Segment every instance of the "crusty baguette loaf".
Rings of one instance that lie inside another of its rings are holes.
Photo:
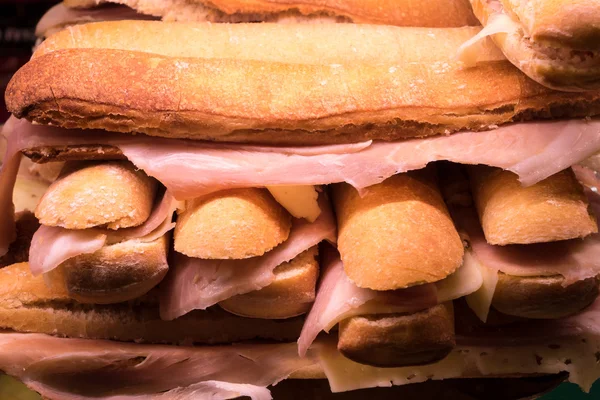
[[[231,313],[245,317],[268,319],[283,319],[297,316],[308,312],[315,298],[315,292],[316,284],[319,273],[319,265],[317,258],[319,249],[315,246],[299,255],[289,262],[281,264],[274,270],[275,280],[268,286],[260,290],[235,296],[219,303],[222,308]]]
[[[80,25],[62,31],[44,41],[34,52],[33,59],[54,51],[75,48],[90,48],[139,51],[176,58],[221,58],[241,60],[255,60],[301,64],[342,64],[360,61],[371,62],[433,62],[454,60],[458,46],[480,32],[480,27],[469,27],[446,29],[416,28],[403,28],[388,26],[347,24],[343,25],[314,25],[296,24],[290,25],[268,24],[218,24],[172,23],[153,21],[137,21],[117,22],[113,21]],[[482,62],[503,61],[504,57],[491,40],[484,42],[477,57]]]
[[[573,95],[548,90],[527,79],[507,62],[490,62],[464,70],[457,61],[418,62],[418,55],[426,50],[415,44],[415,57],[393,63],[378,63],[375,58],[367,63],[303,65],[247,60],[225,59],[174,58],[138,52],[101,49],[70,49],[60,50],[35,58],[18,71],[9,84],[6,97],[8,109],[18,117],[41,123],[51,123],[69,128],[97,128],[125,132],[139,132],[160,136],[228,141],[302,144],[351,142],[369,139],[388,140],[453,132],[464,129],[483,130],[498,124],[535,118],[588,116],[600,113],[600,93],[590,92]]]
[[[403,314],[360,316],[351,317],[339,323],[339,329],[338,350],[347,357],[359,363],[381,367],[396,367],[427,364],[439,361],[449,354],[456,344],[454,332],[454,318],[452,301],[412,314]]]
[[[432,0],[428,1],[412,0],[352,0],[343,2],[332,0],[303,0],[299,1],[281,0],[254,0],[250,1],[208,0],[166,0],[162,1],[148,0],[65,0],[64,3],[69,7],[89,7],[105,2],[109,2],[127,5],[142,13],[161,17],[166,20],[189,21],[234,22],[297,21],[373,23],[387,25],[414,26],[453,26],[476,25],[477,21],[473,15],[467,0]]]
[[[532,79],[548,87],[560,90],[575,91],[596,90],[600,89],[600,47],[598,40],[600,36],[600,20],[598,12],[600,5],[596,0],[533,0],[520,2],[516,8],[504,9],[503,5],[518,4],[511,0],[471,0],[475,14],[484,26],[495,21],[503,20],[504,26],[492,37],[511,63],[519,68]],[[519,16],[525,19],[519,21]]]
[[[137,240],[130,240],[115,244],[106,246],[92,254],[83,254],[67,260],[58,267],[45,275],[48,284],[66,293],[79,303],[106,304],[117,303],[135,299],[145,294],[162,281],[169,269],[167,261],[168,249],[171,235],[167,234],[151,242],[144,242]]]
[[[589,305],[597,298],[599,291],[600,277],[591,278],[579,281],[567,286],[563,286],[564,277],[560,276],[532,277],[516,277],[499,272],[499,277],[492,302],[493,307],[504,314],[528,318],[543,319],[549,319],[562,318],[579,312]]]
[[[27,264],[16,264],[0,270],[0,327],[23,332],[34,332],[78,338],[109,339],[153,343],[189,344],[196,343],[227,343],[254,339],[297,340],[303,322],[300,318],[277,321],[248,319],[232,315],[218,308],[213,308],[206,311],[195,311],[172,321],[162,321],[159,316],[157,301],[154,296],[146,297],[134,303],[123,303],[105,306],[80,304],[70,299],[66,293],[48,288],[42,277],[32,277]]]
[[[566,47],[577,50],[590,51],[600,51],[600,1],[594,0],[500,0],[506,11],[516,17],[526,34],[532,41],[545,44],[559,48]]]
[[[209,259],[242,259],[262,255],[288,239],[291,227],[291,216],[270,194],[266,189],[254,188],[246,188],[217,192],[188,202],[186,210],[179,215],[174,235],[175,250],[190,257]]]
[[[598,231],[596,219],[592,214],[582,187],[570,169],[563,171],[529,187],[523,187],[518,180],[518,176],[511,172],[483,166],[476,166],[468,168],[471,183],[472,193],[487,242],[494,245],[523,244],[557,241],[584,237]]]
[[[42,225],[53,226],[58,226],[69,229],[85,229],[95,227],[106,227],[110,229],[117,229],[138,226],[147,220],[151,212],[155,197],[157,185],[156,181],[150,178],[142,171],[136,169],[130,162],[107,162],[105,163],[89,163],[67,164],[59,179],[52,184],[41,199],[36,210],[36,216]]]
[[[427,170],[395,175],[381,183],[370,187],[365,195],[361,197],[355,188],[345,183],[334,185],[333,200],[338,222],[338,246],[346,275],[359,286],[377,290],[392,290],[444,279],[462,265],[464,252],[463,245],[431,173]]]

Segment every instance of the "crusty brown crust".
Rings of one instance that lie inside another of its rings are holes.
[[[300,21],[324,20],[326,22],[345,21],[359,23],[408,26],[453,26],[476,25],[477,22],[471,11],[467,0],[432,0],[425,2],[417,0],[353,0],[344,2],[328,0],[303,0],[299,1],[279,0],[255,0],[249,1],[209,0],[170,0],[156,1],[134,0],[64,0],[66,6],[79,8],[92,6],[106,1],[130,6],[143,13],[147,13],[169,20],[225,22]],[[445,10],[440,14],[439,9]]]
[[[33,332],[77,338],[106,339],[152,343],[185,344],[205,344],[228,343],[254,339],[267,339],[289,341],[297,339],[303,322],[301,318],[278,321],[248,319],[232,315],[216,307],[205,311],[194,311],[172,321],[164,321],[160,320],[156,298],[150,297],[143,301],[102,306],[79,304],[70,299],[66,293],[50,289],[45,283],[43,277],[32,277],[27,264],[16,264],[0,270],[0,327],[21,332]]]
[[[155,197],[157,186],[156,181],[148,176],[142,171],[137,169],[129,162],[117,162],[67,164],[58,180],[52,183],[40,201],[36,209],[36,216],[42,225],[51,226],[58,226],[68,229],[85,229],[95,227],[106,227],[110,229],[117,229],[138,226],[147,220],[151,212]]]
[[[316,282],[319,275],[318,247],[316,246],[299,255],[289,262],[281,264],[274,270],[275,280],[268,286],[260,290],[232,297],[218,304],[227,311],[240,316],[246,317],[268,319],[283,319],[301,315],[309,311],[315,297]]]
[[[432,307],[426,310],[411,314],[403,314],[360,316],[352,317],[340,322],[339,329],[338,350],[348,358],[360,363],[380,367],[396,367],[429,364],[440,360],[449,354],[456,344],[454,332],[454,318],[452,301]]]
[[[333,186],[333,200],[338,222],[338,247],[347,276],[359,286],[377,290],[392,290],[429,282],[436,282],[451,274],[462,264],[464,252],[463,245],[436,184],[429,171],[419,171],[396,175],[379,184],[370,187],[363,197],[349,184],[338,184]]]
[[[498,281],[492,302],[493,307],[504,314],[527,318],[544,319],[562,318],[579,312],[592,303],[597,297],[599,292],[600,276],[579,281],[567,286],[563,286],[564,277],[560,276],[536,277],[517,277],[505,274],[500,272]]]
[[[491,167],[476,166],[468,168],[473,196],[487,242],[494,245],[521,244],[539,243],[579,238],[598,232],[596,218],[592,213],[582,187],[569,168],[529,187],[523,187],[514,173]]]
[[[346,142],[369,139],[389,140],[451,132],[463,129],[483,130],[495,125],[537,117],[586,116],[600,113],[600,93],[567,94],[548,90],[527,79],[506,62],[485,63],[475,68],[462,69],[455,63],[384,65],[354,63],[346,65],[299,65],[254,61],[185,59],[165,57],[137,52],[97,49],[68,49],[53,52],[32,60],[15,75],[8,86],[6,98],[8,109],[18,117],[42,123],[51,123],[69,128],[97,128],[123,132],[140,132],[159,136],[210,140],[301,144]]]
[[[291,216],[270,194],[265,188],[245,188],[218,192],[188,202],[186,210],[179,215],[174,235],[174,249],[190,257],[209,259],[242,259],[262,255],[288,239],[291,227]]]
[[[127,241],[107,246],[92,254],[84,254],[71,258],[55,269],[46,274],[47,283],[67,294],[73,299],[80,303],[103,304],[112,304],[135,299],[145,294],[162,281],[169,269],[167,261],[168,248],[170,243],[170,235],[168,234],[151,242],[144,242],[136,240]]]

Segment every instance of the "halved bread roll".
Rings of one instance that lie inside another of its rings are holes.
[[[464,252],[463,244],[456,230],[434,179],[428,171],[418,171],[413,173],[399,174],[369,188],[363,197],[349,184],[336,184],[333,189],[333,199],[337,216],[339,233],[338,246],[346,273],[358,286],[376,290],[392,290],[441,280],[451,274],[462,264]]]
[[[266,189],[252,188],[248,188],[217,192],[189,202],[185,211],[180,213],[174,235],[175,243],[175,250],[190,257],[209,259],[243,259],[262,255],[283,242],[288,238],[291,227],[291,216],[269,193]]]
[[[138,226],[147,220],[151,212],[157,188],[156,181],[149,177],[142,171],[137,169],[129,162],[112,161],[100,163],[75,163],[67,164],[58,180],[53,183],[42,198],[36,209],[36,216],[42,225],[63,227],[69,229],[85,229],[95,227],[106,227],[110,229],[117,229]]]
[[[232,297],[219,303],[222,308],[231,313],[245,317],[268,319],[283,319],[301,315],[308,312],[315,298],[315,288],[319,273],[318,252],[318,247],[315,246],[299,255],[289,262],[281,264],[274,270],[275,280],[268,286],[260,290]]]
[[[338,350],[348,358],[359,363],[381,367],[396,367],[427,364],[438,361],[448,355],[455,345],[453,302],[447,302],[413,314],[374,315],[352,317],[340,322],[339,329]]]
[[[104,304],[111,304],[135,299],[145,294],[158,284],[165,276],[168,271],[167,255],[170,239],[170,235],[165,235],[151,242],[132,240],[106,246],[93,254],[83,254],[68,260],[55,269],[45,274],[46,282],[55,290],[66,293],[71,298],[81,303]]]
[[[483,166],[469,167],[472,193],[487,242],[494,245],[525,244],[547,242],[579,238],[598,232],[597,223],[588,206],[588,201],[581,186],[570,169],[565,170],[529,187],[523,187],[518,180],[518,176],[512,172]]]
[[[600,276],[579,281],[567,286],[563,286],[564,277],[559,275],[552,276],[518,277],[509,275],[499,272],[498,281],[494,294],[492,302],[493,307],[504,314],[521,317],[537,319],[549,319],[562,318],[579,312],[592,303],[597,297],[599,292]]]

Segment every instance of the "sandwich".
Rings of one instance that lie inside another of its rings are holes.
[[[167,21],[226,23],[257,22],[304,23],[354,23],[404,26],[447,27],[476,26],[478,22],[472,11],[468,0],[438,0],[425,2],[408,0],[402,1],[357,1],[343,2],[310,0],[297,3],[279,0],[253,1],[233,1],[171,0],[158,2],[146,0],[66,0],[50,9],[40,20],[36,29],[36,35],[40,38],[48,37],[53,33],[68,26],[84,23],[117,20],[150,19],[161,19]]]
[[[599,58],[600,44],[600,4],[596,1],[577,0],[553,1],[547,0],[529,1],[471,0],[473,11],[484,27],[480,35],[467,44],[461,51],[466,60],[475,56],[466,49],[480,39],[490,35],[509,61],[532,79],[548,87],[560,90],[573,91],[596,90],[600,87],[600,63]]]
[[[11,193],[22,154],[39,163],[65,162],[63,169],[34,210],[41,226],[33,236],[28,261],[1,269],[0,326],[11,331],[0,335],[0,369],[49,398],[206,396],[268,398],[267,387],[287,378],[327,379],[333,392],[456,378],[501,378],[564,374],[587,391],[599,376],[598,281],[596,199],[569,168],[600,151],[599,92],[569,93],[550,90],[528,79],[487,42],[476,67],[467,67],[454,57],[461,44],[478,33],[480,28],[405,28],[362,25],[215,25],[136,21],[81,25],[47,39],[10,83],[6,97],[12,117],[6,157],[0,176],[1,249],[7,254],[16,235]],[[561,245],[561,256],[538,260],[539,248]]]

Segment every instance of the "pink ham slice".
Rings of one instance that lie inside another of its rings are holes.
[[[169,192],[165,192],[161,200],[154,208],[149,218],[141,226],[114,231],[96,228],[80,230],[71,230],[58,227],[41,226],[33,236],[29,254],[30,258],[29,264],[33,276],[49,272],[65,261],[79,255],[93,253],[99,250],[106,244],[112,244],[128,240],[137,239],[147,241],[154,241],[176,226],[171,220],[176,207],[176,202]]]
[[[298,351],[300,356],[305,356],[309,348],[322,330],[328,331],[340,321],[354,315],[370,314],[372,309],[382,313],[407,313],[419,311],[436,305],[438,301],[436,287],[432,284],[421,285],[406,289],[383,292],[358,287],[348,278],[344,271],[342,262],[338,252],[329,246],[324,251],[322,258],[322,277],[315,302],[304,324],[298,343]]]
[[[221,346],[187,347],[133,344],[95,340],[57,338],[39,334],[1,333],[0,338],[0,368],[6,373],[16,377],[35,390],[48,397],[67,400],[100,399],[146,399],[235,398],[241,395],[247,395],[254,399],[271,399],[265,388],[286,378],[295,371],[316,364],[316,356],[312,355],[305,359],[297,357],[294,343]],[[206,393],[218,395],[217,397],[201,396]]]
[[[319,201],[321,213],[315,222],[310,223],[303,219],[295,219],[288,239],[273,250],[260,257],[241,260],[207,260],[191,258],[176,252],[169,273],[161,287],[160,314],[162,319],[171,320],[181,316],[195,309],[205,309],[233,296],[261,289],[272,283],[275,277],[273,271],[278,265],[291,260],[301,253],[324,240],[336,242],[336,225],[331,208],[325,196],[321,195]]]
[[[600,234],[594,234],[585,238],[558,242],[521,245],[494,246],[487,243],[475,212],[472,208],[458,208],[453,210],[452,215],[459,229],[465,231],[476,258],[482,266],[514,276],[542,276],[561,275],[566,278],[562,284],[566,286],[583,279],[593,277],[600,274]],[[593,210],[600,216],[600,208]],[[594,202],[590,202],[591,206],[594,207]]]
[[[586,158],[600,150],[600,119],[529,123],[504,126],[489,132],[465,132],[451,135],[394,142],[364,143],[347,145],[288,148],[210,143],[126,135],[92,130],[69,130],[53,127],[35,125],[23,120],[10,122],[17,135],[11,135],[7,163],[0,178],[2,194],[11,193],[15,164],[11,160],[19,150],[45,146],[105,144],[119,147],[127,158],[140,168],[163,183],[178,200],[195,198],[210,192],[231,188],[277,185],[311,185],[347,182],[359,189],[378,183],[397,173],[422,168],[430,162],[444,160],[467,164],[484,164],[510,170],[518,174],[523,184],[533,184]],[[0,216],[9,223],[4,226],[0,240],[0,250],[4,249],[12,237],[10,199],[4,195],[0,202]]]

